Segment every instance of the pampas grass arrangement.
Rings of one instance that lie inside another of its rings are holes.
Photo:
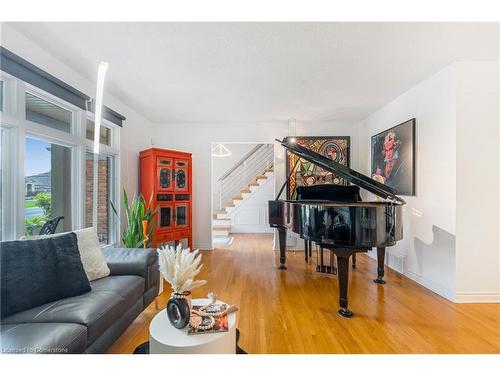
[[[179,294],[189,291],[206,284],[206,280],[199,280],[195,281],[195,276],[199,274],[203,264],[200,265],[201,259],[201,255],[198,250],[191,252],[190,249],[183,249],[180,243],[176,248],[171,246],[167,246],[157,250],[159,257],[159,269],[162,276],[171,286],[174,293]]]

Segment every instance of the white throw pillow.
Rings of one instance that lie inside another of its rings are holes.
[[[76,235],[82,264],[89,281],[91,281],[108,276],[110,272],[101,250],[96,232],[94,228],[91,227],[80,230],[73,231]],[[64,233],[57,233],[55,234],[49,235],[27,236],[21,237],[21,240],[30,240],[61,235]]]

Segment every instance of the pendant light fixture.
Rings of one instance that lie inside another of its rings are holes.
[[[212,149],[212,156],[217,157],[226,157],[231,155],[232,154],[230,150],[225,146],[223,144],[219,143],[220,144],[216,144]]]

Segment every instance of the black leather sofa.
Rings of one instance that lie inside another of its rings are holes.
[[[110,276],[91,282],[92,291],[81,295],[63,299],[5,317],[0,323],[1,333],[0,341],[2,353],[104,353],[133,321],[157,296],[159,288],[158,255],[154,249],[133,249],[112,248],[102,250],[110,270]]]

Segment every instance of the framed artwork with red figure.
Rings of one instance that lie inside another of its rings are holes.
[[[411,196],[415,196],[415,142],[416,120],[413,118],[396,126],[375,135],[371,139],[371,177],[375,180],[388,186],[394,189],[398,195]]]

